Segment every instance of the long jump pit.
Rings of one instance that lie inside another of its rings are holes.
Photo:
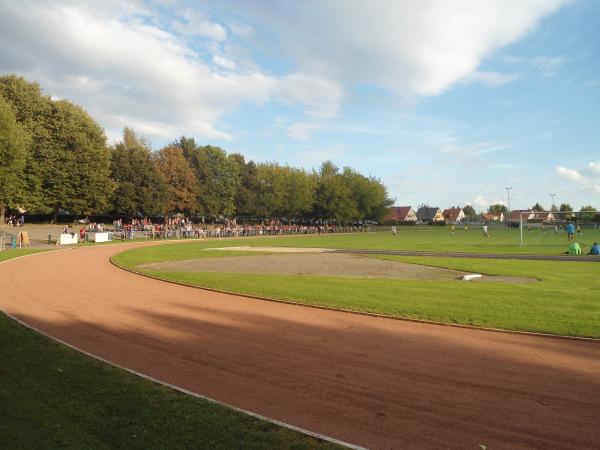
[[[225,256],[146,264],[138,267],[145,269],[179,272],[202,272],[297,275],[370,278],[413,280],[449,281],[454,280],[484,282],[529,283],[539,281],[535,278],[511,276],[491,276],[383,259],[360,254],[338,253],[334,250],[321,248],[269,247],[257,247],[243,246],[241,247],[230,247],[212,248],[206,250],[234,251],[257,252],[257,255]]]

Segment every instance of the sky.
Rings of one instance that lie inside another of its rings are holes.
[[[158,148],[184,135],[258,162],[271,161],[312,169],[329,159],[341,168],[347,166],[383,181],[398,206],[426,204],[442,207],[471,204],[479,211],[495,203],[507,203],[510,186],[510,209],[525,209],[538,202],[549,209],[553,193],[556,204],[569,203],[576,208],[590,204],[600,209],[600,0],[381,0],[225,1],[141,0],[125,2],[117,0],[0,0],[0,74],[16,73],[38,83],[53,98],[64,98],[83,106],[105,130],[111,144],[119,140],[124,126],[131,127]]]

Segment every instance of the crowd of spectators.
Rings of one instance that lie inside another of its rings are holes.
[[[155,223],[149,218],[134,218],[129,220],[119,219],[113,221],[113,233],[125,240],[135,239],[137,237],[156,239],[185,238],[228,237],[303,234],[316,234],[346,231],[359,231],[365,228],[359,226],[345,227],[339,227],[334,224],[286,224],[279,220],[273,220],[250,223],[240,223],[235,219],[227,219],[222,223],[213,224],[195,223],[188,217],[178,215],[164,218],[163,223]],[[101,224],[90,223],[86,231],[100,231]]]
[[[23,214],[19,217],[16,215],[11,215],[7,217],[6,217],[5,221],[8,226],[21,227],[23,227],[25,222],[25,218]]]

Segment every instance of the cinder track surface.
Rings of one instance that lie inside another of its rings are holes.
[[[464,329],[386,319],[263,301],[170,284],[129,273],[110,264],[108,257],[130,246],[115,245],[46,253],[0,264],[0,309],[68,343],[119,364],[223,402],[365,447],[409,449],[476,448],[482,444],[491,449],[539,449],[598,448],[600,441],[600,348],[598,343]]]

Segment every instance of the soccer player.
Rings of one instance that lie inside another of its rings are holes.
[[[575,227],[576,226],[572,223],[574,222],[569,222],[566,227],[566,231],[568,236],[568,240],[571,241],[574,239]]]

